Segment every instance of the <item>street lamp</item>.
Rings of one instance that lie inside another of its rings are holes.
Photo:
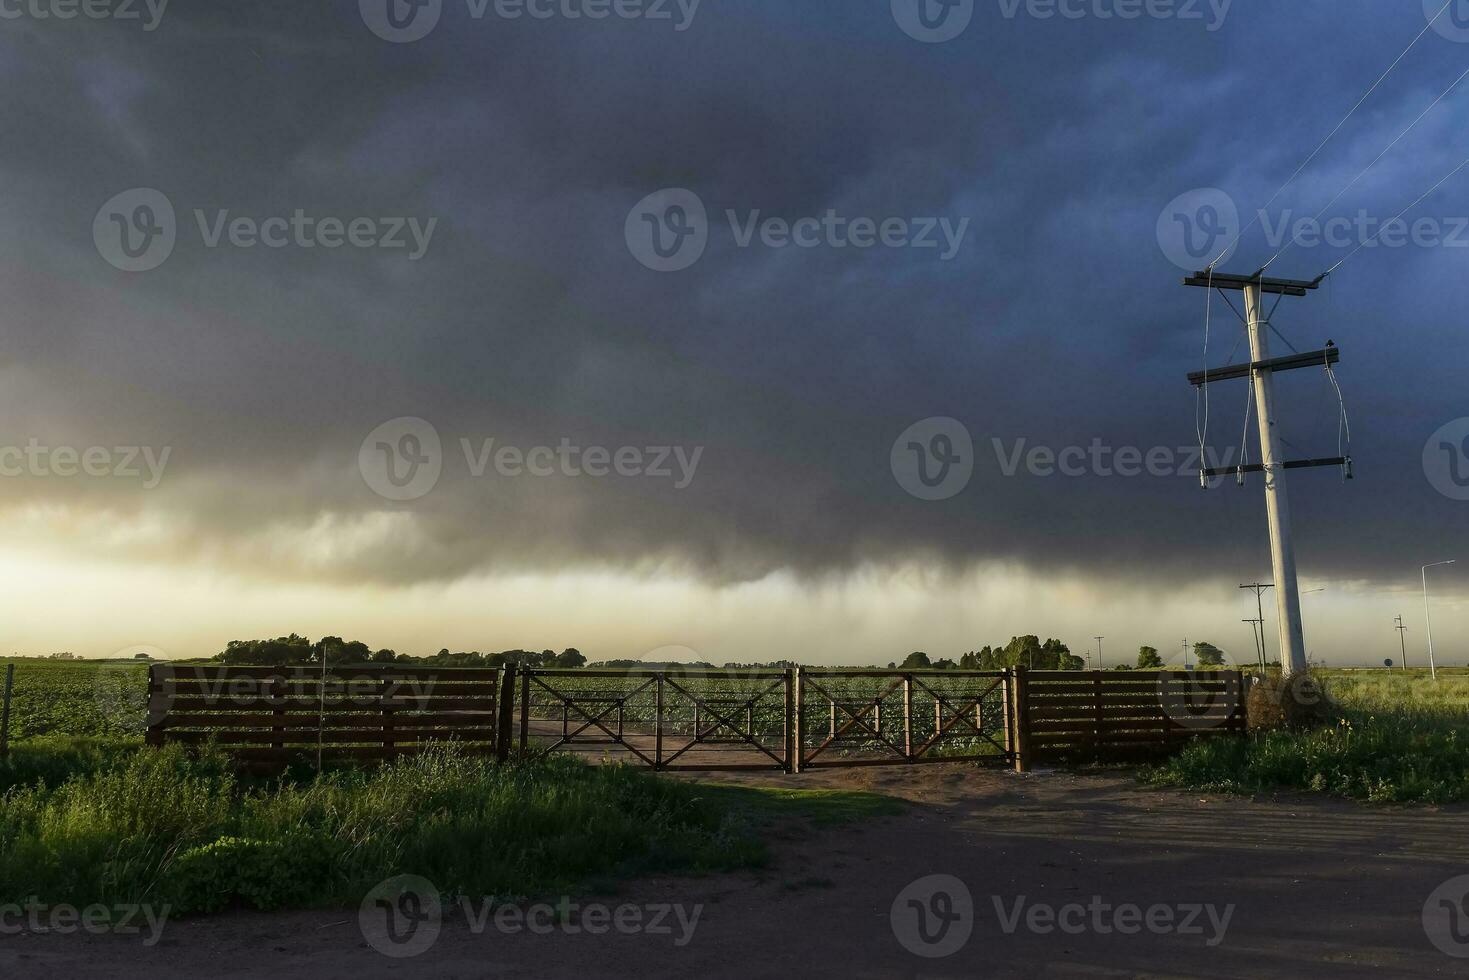
[[[1428,654],[1432,679],[1436,681],[1436,666],[1434,660],[1433,643],[1431,627],[1431,613],[1426,574],[1428,568],[1437,567],[1456,563],[1456,560],[1447,560],[1423,566],[1422,571],[1428,644]]]

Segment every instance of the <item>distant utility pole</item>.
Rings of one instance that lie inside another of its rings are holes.
[[[1201,470],[1201,483],[1207,488],[1210,477],[1236,475],[1242,484],[1246,473],[1264,474],[1268,525],[1276,591],[1282,670],[1286,676],[1307,669],[1295,556],[1291,532],[1290,506],[1285,483],[1285,470],[1337,464],[1351,477],[1351,457],[1286,461],[1281,458],[1279,424],[1274,396],[1273,377],[1277,371],[1330,365],[1340,360],[1340,352],[1330,341],[1324,350],[1272,359],[1269,339],[1270,321],[1262,306],[1262,294],[1305,297],[1307,291],[1317,289],[1325,276],[1311,282],[1265,278],[1262,271],[1251,276],[1224,275],[1207,269],[1183,280],[1186,286],[1242,291],[1252,359],[1250,363],[1191,373],[1189,379],[1195,386],[1237,378],[1251,378],[1256,406],[1262,463]]]
[[[1426,572],[1430,568],[1455,564],[1457,560],[1447,560],[1423,566],[1422,570],[1426,628],[1428,644],[1428,657],[1430,666],[1431,678],[1436,681],[1436,670],[1431,623],[1431,613]]]
[[[1241,622],[1251,625],[1252,632],[1252,636],[1257,654],[1257,660],[1260,666],[1262,673],[1265,669],[1264,655],[1261,649],[1262,641],[1261,631],[1263,628],[1263,622],[1258,619],[1243,619]]]
[[[1191,670],[1190,657],[1190,649],[1188,639],[1185,637],[1183,641],[1183,645],[1184,667],[1186,671]]]
[[[1406,672],[1406,649],[1405,634],[1408,628],[1405,626],[1402,615],[1398,615],[1396,619],[1396,628],[1400,634],[1400,642],[1402,653],[1402,669]]]
[[[1239,586],[1241,590],[1253,590],[1257,597],[1257,619],[1245,621],[1254,623],[1258,629],[1258,636],[1257,647],[1261,670],[1266,670],[1266,647],[1264,625],[1262,593],[1266,589],[1275,588],[1274,584],[1262,583],[1257,582],[1252,584]]]
[[[1104,666],[1102,656],[1102,641],[1106,638],[1103,636],[1097,636],[1093,638],[1096,639],[1098,644],[1097,655],[1097,670],[1105,669]]]

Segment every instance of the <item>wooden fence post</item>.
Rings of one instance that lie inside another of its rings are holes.
[[[392,704],[393,680],[386,670],[379,679],[379,702],[381,710],[383,731],[383,748],[385,758],[391,759],[395,752],[396,748],[395,728],[394,723],[395,709]],[[323,701],[325,696],[325,687],[323,683]]]
[[[1014,672],[1015,761],[1015,769],[1017,773],[1028,773],[1031,768],[1031,761],[1026,666],[1016,665]]]
[[[803,697],[804,680],[802,667],[797,665],[792,672],[793,717],[791,743],[792,753],[791,758],[792,772],[798,774],[802,771],[804,760],[804,737],[803,720],[804,716]]]
[[[506,762],[510,755],[513,740],[516,668],[515,664],[508,664],[501,668],[499,701],[497,708],[496,757],[498,762]]]
[[[904,724],[904,755],[906,760],[911,761],[913,757],[912,746],[912,709],[913,705],[912,690],[912,674],[904,673],[903,678]]]
[[[1007,754],[1013,756],[1015,752],[1014,731],[1014,723],[1012,707],[1012,690],[1014,675],[1013,669],[1007,668],[1004,672],[1004,676],[1001,685],[1002,706],[1003,740],[1004,749]]]
[[[164,743],[169,711],[169,700],[166,693],[164,672],[174,670],[166,665],[153,664],[149,666],[148,679],[148,711],[145,744],[152,747],[161,747]]]
[[[11,663],[6,666],[3,699],[3,707],[0,707],[0,757],[8,756],[9,749],[9,721],[11,705],[15,664]]]
[[[655,770],[661,770],[663,766],[662,760],[663,738],[664,704],[664,674],[661,670],[656,676],[655,695],[655,749],[654,766]]]
[[[784,684],[784,711],[785,773],[792,774],[799,771],[798,761],[794,750],[796,735],[795,723],[796,703],[795,685],[797,672],[795,668],[786,668]],[[753,737],[753,726],[751,732]]]
[[[531,668],[527,668],[520,672],[521,685],[520,710],[520,754],[525,755],[529,750],[529,728],[531,701]]]
[[[272,713],[274,718],[278,723],[272,727],[272,748],[284,754],[285,746],[285,728],[284,724],[287,719],[287,714],[285,708],[285,697],[287,689],[284,677],[278,676],[271,679],[269,684],[270,698],[275,706]]]

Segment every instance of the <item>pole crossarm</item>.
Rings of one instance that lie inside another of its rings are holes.
[[[1330,457],[1322,458],[1284,461],[1273,466],[1278,469],[1290,470],[1307,468],[1351,465],[1351,457]],[[1208,478],[1240,474],[1265,472],[1267,468],[1265,464],[1248,464],[1242,465],[1203,469],[1203,475]]]
[[[1260,292],[1270,294],[1281,294],[1302,297],[1309,291],[1318,289],[1325,276],[1309,281],[1270,278],[1259,275],[1246,276],[1232,275],[1204,270],[1183,279],[1183,285],[1207,288],[1242,290],[1255,286]]]
[[[1258,371],[1283,371],[1311,367],[1332,365],[1340,362],[1340,349],[1333,345],[1321,350],[1297,354],[1189,373],[1188,380],[1195,387],[1209,383],[1248,377]]]

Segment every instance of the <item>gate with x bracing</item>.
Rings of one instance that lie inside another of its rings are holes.
[[[780,670],[520,670],[519,744],[523,754],[570,751],[645,765],[660,770],[776,770],[795,773],[807,768],[969,761],[1007,765],[1014,762],[1009,672],[831,670],[792,668]]]
[[[1009,671],[962,671],[826,670],[801,667],[794,676],[798,729],[796,771],[829,767],[891,765],[965,761],[1009,766],[1015,761],[1010,678]]]
[[[664,770],[793,770],[790,742],[794,728],[794,700],[791,670],[563,670],[534,668],[520,670],[519,743],[523,754],[541,754],[559,750],[598,755]]]

